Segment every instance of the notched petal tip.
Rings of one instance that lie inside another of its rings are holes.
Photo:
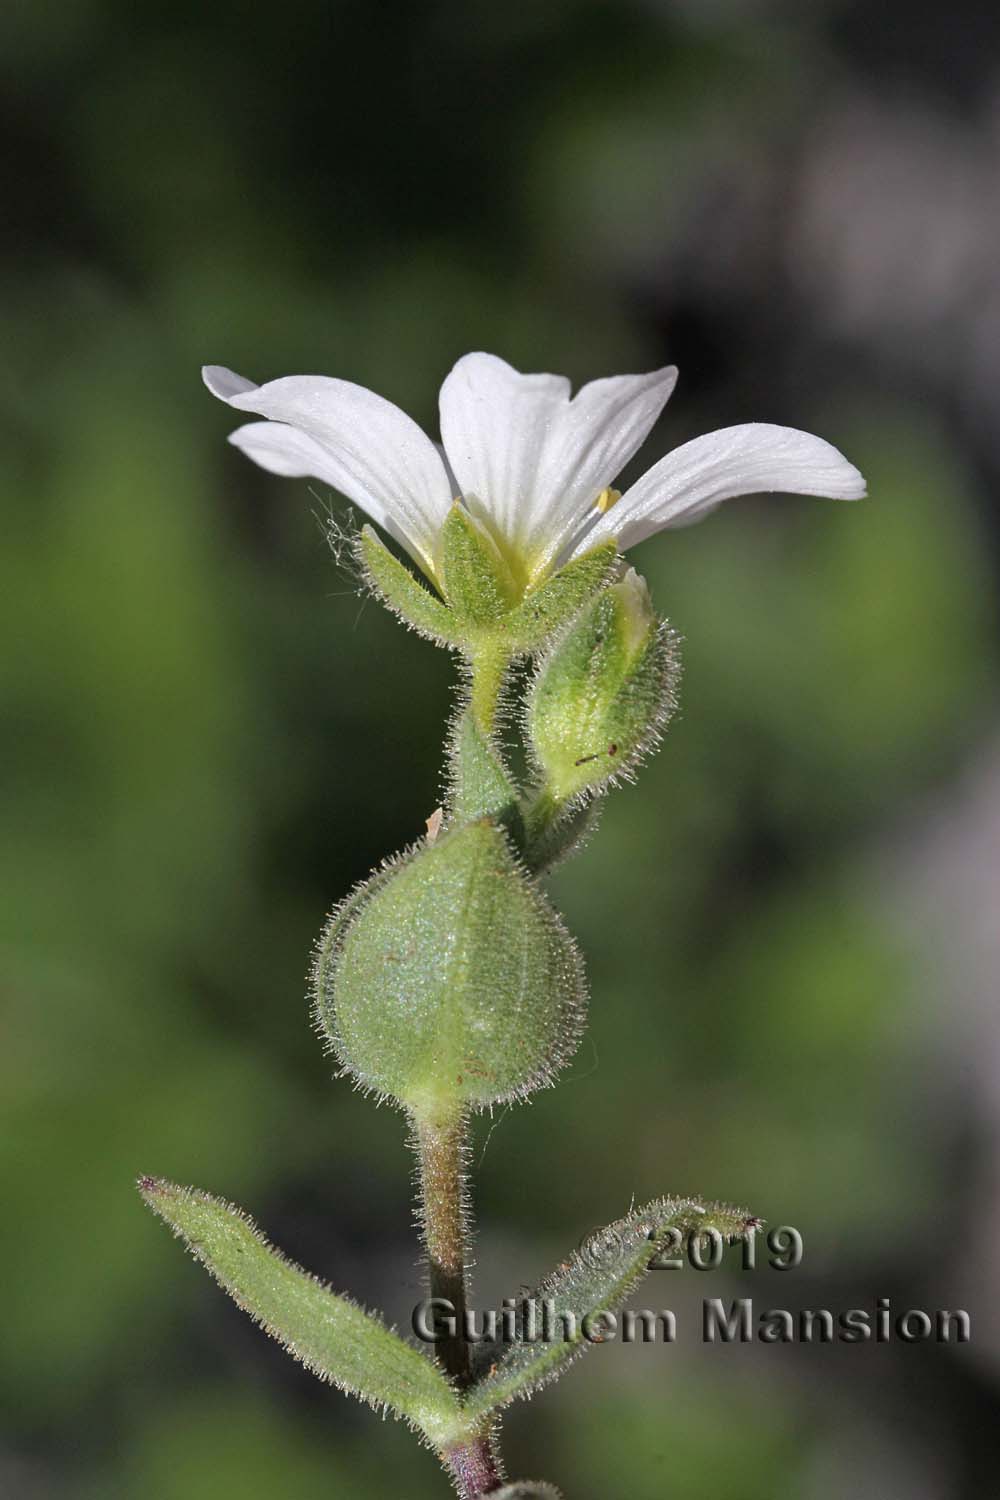
[[[745,430],[756,446],[759,435],[758,457],[770,460],[774,482],[768,486],[769,490],[841,500],[858,500],[867,495],[866,481],[858,469],[828,440],[803,431],[766,423],[748,424],[746,429],[726,429],[719,437],[731,434],[736,438]]]
[[[256,384],[226,367],[215,365],[204,365],[201,372],[203,381],[208,390],[220,400],[231,402],[237,397],[257,389]]]
[[[839,495],[832,497],[852,501],[868,498],[868,491],[866,480],[859,470],[840,454],[843,466],[842,490]]]
[[[484,382],[488,385],[497,380],[512,382],[521,389],[556,390],[568,399],[571,387],[567,377],[546,372],[525,372],[518,369],[500,356],[484,350],[473,350],[459,357],[446,378],[456,377],[463,378],[478,390]],[[489,389],[480,392],[485,396],[489,394]]]

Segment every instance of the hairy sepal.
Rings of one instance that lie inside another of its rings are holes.
[[[518,1397],[526,1397],[561,1374],[575,1356],[589,1346],[581,1327],[585,1316],[596,1322],[602,1314],[616,1314],[655,1258],[669,1244],[673,1253],[678,1231],[683,1244],[697,1234],[712,1230],[731,1241],[753,1233],[759,1222],[741,1209],[689,1199],[663,1198],[650,1203],[592,1235],[530,1295],[540,1310],[545,1299],[551,1299],[555,1319],[565,1312],[575,1317],[575,1337],[561,1338],[562,1323],[553,1324],[561,1336],[551,1341],[476,1344],[473,1352],[475,1382],[467,1395],[465,1408],[471,1418],[480,1419]],[[518,1305],[518,1332],[523,1334],[523,1315]]]
[[[493,539],[482,524],[457,502],[451,509],[441,532],[440,548],[442,585],[446,599],[469,640],[482,631],[488,631],[507,617],[516,603],[518,591],[510,569]]]
[[[443,598],[421,580],[387,548],[372,526],[366,524],[351,542],[365,586],[406,625],[438,645],[462,651],[469,661],[485,653],[506,661],[514,657],[537,654],[620,570],[621,562],[613,542],[606,543],[570,563],[522,596],[505,558],[487,531],[461,504],[454,505],[443,528],[438,551],[438,567]]]
[[[388,1408],[420,1432],[438,1450],[459,1439],[465,1429],[457,1398],[441,1371],[428,1356],[398,1336],[377,1317],[297,1266],[269,1243],[250,1218],[237,1207],[201,1191],[145,1176],[137,1184],[146,1203],[161,1217],[230,1296],[284,1348],[320,1378],[378,1408]]]
[[[366,525],[358,535],[355,545],[356,555],[366,584],[370,591],[408,626],[436,644],[454,648],[463,645],[464,635],[447,604],[420,582],[408,568],[391,553],[371,527]]]
[[[563,629],[599,591],[612,581],[622,565],[614,542],[609,541],[569,563],[528,593],[506,621],[506,629],[512,650],[520,654],[534,654],[557,632]]]

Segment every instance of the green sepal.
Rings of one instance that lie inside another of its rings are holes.
[[[454,504],[441,531],[441,569],[444,594],[461,626],[474,633],[484,628],[494,627],[509,613],[517,598],[517,589],[512,573],[492,538],[461,504]]]
[[[599,792],[632,773],[655,745],[676,704],[674,692],[679,670],[676,635],[655,619],[645,583],[631,569],[622,580],[602,591],[557,640],[539,667],[526,704],[526,731],[534,758],[543,778],[543,792],[556,812],[574,798]]]
[[[456,718],[448,740],[449,780],[447,814],[449,824],[459,825],[487,816],[507,828],[519,848],[523,840],[523,830],[518,791],[492,738],[483,733],[470,709],[466,708]]]
[[[446,604],[419,581],[408,568],[391,553],[371,527],[366,525],[359,534],[356,543],[356,554],[369,589],[408,626],[440,645],[456,646],[462,644],[463,637],[457,626],[455,617]]]
[[[433,844],[422,844],[379,873],[371,886],[362,889],[347,923],[334,913],[335,932],[321,940],[312,974],[317,1024],[344,1067],[365,1087],[406,1106],[418,1117],[449,1115],[468,1104],[476,1109],[523,1096],[548,1083],[575,1050],[583,1024],[585,984],[577,947],[541,890],[520,865],[503,831],[486,818],[444,832]]]
[[[589,1345],[581,1329],[582,1319],[617,1313],[650,1264],[669,1245],[671,1255],[689,1238],[712,1229],[730,1241],[752,1234],[760,1222],[738,1208],[689,1200],[658,1199],[593,1235],[529,1297],[540,1310],[543,1299],[551,1299],[553,1314],[572,1313],[576,1321],[576,1338],[562,1339],[562,1324],[556,1322],[557,1337],[548,1340],[480,1343],[474,1346],[473,1361],[475,1382],[467,1394],[464,1408],[468,1416],[478,1420],[517,1397],[525,1397],[560,1375],[571,1360]],[[522,1307],[518,1301],[518,1334],[524,1331]]]
[[[381,1320],[304,1271],[269,1244],[254,1223],[240,1209],[199,1190],[181,1187],[161,1179],[142,1177],[137,1185],[145,1201],[171,1228],[229,1295],[292,1355],[323,1380],[378,1407],[387,1407],[422,1432],[436,1449],[460,1439],[465,1428],[455,1393],[434,1361],[386,1327]]]
[[[596,546],[589,552],[569,563],[526,595],[522,601],[512,612],[506,624],[511,646],[517,653],[530,653],[538,650],[553,633],[566,625],[581,608],[611,580],[618,566],[619,558],[614,540]]]

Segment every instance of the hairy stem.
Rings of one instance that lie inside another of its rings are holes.
[[[556,821],[563,810],[562,804],[558,802],[548,784],[544,781],[526,801],[523,812],[526,842],[529,847],[542,842],[552,825]]]
[[[479,1500],[490,1495],[502,1486],[504,1478],[493,1432],[470,1439],[467,1443],[453,1446],[444,1453],[444,1461],[461,1500]]]
[[[470,1346],[464,1334],[467,1299],[467,1236],[471,1230],[466,1175],[468,1151],[468,1116],[463,1110],[446,1117],[414,1116],[415,1143],[418,1155],[421,1217],[427,1255],[430,1296],[448,1301],[454,1334],[437,1342],[434,1349],[443,1369],[461,1391],[471,1383]],[[503,1483],[503,1471],[496,1444],[494,1423],[486,1428],[472,1429],[467,1439],[448,1448],[440,1455],[462,1500],[477,1500],[494,1492]]]
[[[490,735],[495,727],[500,694],[505,674],[510,664],[510,652],[504,647],[491,643],[478,646],[472,653],[469,659],[471,674],[470,706],[476,723],[484,735]]]
[[[469,1341],[464,1337],[467,1305],[467,1241],[471,1228],[466,1169],[468,1154],[468,1112],[462,1105],[449,1112],[413,1112],[414,1139],[419,1165],[420,1216],[427,1256],[430,1297],[447,1302],[453,1334],[436,1342],[435,1353],[445,1372],[460,1391],[467,1390],[472,1380]],[[479,1500],[502,1487],[504,1473],[496,1441],[497,1422],[485,1426],[471,1429],[467,1438],[443,1451],[440,1455],[461,1500]],[[469,659],[471,674],[469,710],[481,733],[488,738],[494,729],[504,676],[510,663],[510,652],[492,645],[478,648]]]
[[[466,1309],[466,1236],[469,1220],[465,1170],[468,1124],[464,1112],[443,1120],[415,1118],[415,1132],[418,1155],[421,1217],[428,1262],[430,1296],[448,1301],[454,1310],[456,1334],[435,1344],[436,1355],[447,1373],[461,1389],[470,1383],[469,1344],[462,1335]]]

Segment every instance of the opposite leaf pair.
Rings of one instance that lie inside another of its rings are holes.
[[[145,1201],[174,1231],[241,1308],[318,1377],[409,1422],[449,1467],[451,1456],[489,1428],[499,1410],[518,1397],[526,1397],[559,1374],[588,1345],[580,1331],[586,1319],[616,1312],[664,1246],[711,1230],[730,1241],[754,1233],[758,1223],[739,1209],[663,1198],[633,1212],[591,1238],[538,1287],[534,1297],[550,1299],[561,1326],[577,1329],[575,1337],[484,1347],[472,1385],[464,1393],[456,1390],[430,1356],[399,1336],[375,1316],[305,1272],[269,1244],[250,1219],[237,1208],[202,1192],[145,1176],[138,1184]],[[513,1499],[556,1495],[552,1487],[520,1483],[493,1493]]]

